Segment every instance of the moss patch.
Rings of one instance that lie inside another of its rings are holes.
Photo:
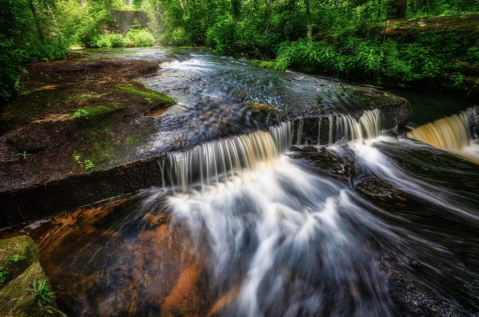
[[[41,312],[38,305],[37,299],[32,296],[32,292],[27,289],[32,288],[32,284],[34,280],[42,280],[47,279],[47,284],[51,291],[51,286],[39,262],[34,262],[19,276],[6,285],[6,287],[0,291],[0,306],[2,310],[2,316],[14,317],[25,316],[45,316],[45,312]],[[50,316],[58,316],[59,314],[55,313]],[[50,305],[56,308],[56,303]]]
[[[141,86],[137,86],[120,84],[115,87],[114,91],[123,94],[133,96],[137,98],[142,98],[144,103],[146,103],[153,107],[153,105],[160,106],[168,106],[174,104],[175,100],[162,93],[157,92],[146,88]]]
[[[123,109],[123,107],[119,105],[115,104],[111,104],[113,105],[103,105],[91,107],[87,107],[83,108],[81,108],[87,112],[88,113],[84,116],[87,118],[97,118],[106,116],[106,115],[119,110]]]
[[[21,274],[25,269],[38,260],[38,249],[32,239],[26,236],[19,236],[13,238],[0,240],[0,266],[7,272],[6,279],[2,285],[0,285],[0,289],[9,282]],[[26,258],[15,260],[8,260],[9,257],[15,256],[15,254]]]
[[[258,60],[250,60],[250,63],[254,64],[261,68],[265,68],[267,69],[281,71],[285,71],[286,69],[286,67],[282,66],[275,62],[271,62]]]

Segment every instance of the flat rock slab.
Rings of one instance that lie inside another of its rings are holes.
[[[87,203],[113,195],[122,195],[123,191],[115,190],[106,196],[94,194],[101,191],[76,186],[75,181],[64,181],[65,179],[74,180],[79,176],[91,180],[92,171],[104,171],[116,166],[122,166],[137,159],[137,148],[146,143],[149,136],[157,131],[154,118],[143,115],[151,111],[171,106],[176,101],[163,94],[148,89],[131,79],[157,71],[158,67],[156,63],[138,60],[99,60],[78,62],[74,59],[67,61],[27,65],[28,74],[22,78],[24,87],[19,96],[5,107],[2,120],[3,133],[0,137],[0,197],[0,227],[35,217],[31,212],[36,208],[40,210],[53,212]],[[61,184],[63,189],[72,188],[71,192],[66,191],[51,190],[47,187],[55,188],[55,184]],[[73,204],[55,204],[55,200],[74,200]],[[37,195],[34,190],[43,187],[45,191]],[[21,200],[13,198],[20,193]],[[76,194],[85,198],[75,199]],[[53,194],[60,195],[53,199]],[[45,192],[44,201],[41,197]]]

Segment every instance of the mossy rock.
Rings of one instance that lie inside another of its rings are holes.
[[[12,238],[0,240],[0,267],[9,273],[5,276],[6,280],[0,285],[0,289],[10,281],[16,278],[30,266],[34,263],[38,261],[38,248],[32,239],[25,235]],[[21,258],[16,261],[7,259],[16,255],[26,258]]]
[[[39,262],[34,262],[21,274],[13,280],[8,283],[0,292],[0,305],[2,314],[1,317],[40,316],[44,316],[48,313],[41,311],[38,303],[38,299],[33,297],[33,293],[29,290],[33,285],[33,281],[43,280],[46,279],[46,284],[51,291],[51,286]],[[53,310],[53,314],[47,314],[50,316],[62,316],[57,312]],[[48,304],[56,309],[56,304],[54,303]]]
[[[75,110],[74,114],[77,120],[82,124],[86,123],[90,124],[97,124],[111,114],[112,114],[125,109],[125,106],[116,104],[105,104],[103,105],[97,105],[89,106]]]
[[[115,87],[114,91],[128,96],[137,99],[141,103],[149,105],[150,110],[166,107],[175,104],[176,101],[165,94],[155,91],[148,89],[141,85],[130,85],[120,84]]]
[[[283,66],[276,62],[272,62],[257,60],[250,60],[250,64],[251,63],[261,68],[265,68],[267,69],[281,71],[285,71],[286,69],[287,68]]]

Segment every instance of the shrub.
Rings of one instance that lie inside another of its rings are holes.
[[[123,47],[125,46],[125,42],[121,34],[103,34],[97,38],[96,42],[96,46],[102,48],[108,47],[109,48]]]
[[[366,37],[354,34],[340,34],[320,41],[310,42],[303,40],[281,43],[276,61],[285,64],[304,69],[313,69],[318,72],[334,73],[342,76],[355,77],[371,76],[379,79],[383,76],[407,82],[437,77],[442,71],[455,72],[460,65],[456,60],[458,56],[463,56],[467,53],[474,54],[474,49],[467,50],[467,43],[459,36],[449,33],[439,33],[431,32],[416,35],[412,37],[389,39],[384,40],[380,35]]]
[[[170,36],[171,44],[178,46],[182,46],[186,44],[187,42],[187,37],[185,31],[186,30],[182,27],[176,27],[172,32]]]
[[[126,46],[135,47],[147,47],[152,46],[154,39],[153,35],[147,30],[145,29],[131,29],[125,36],[124,41]]]

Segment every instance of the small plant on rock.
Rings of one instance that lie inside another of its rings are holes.
[[[33,297],[38,300],[38,304],[40,308],[40,310],[46,312],[50,314],[53,314],[53,308],[48,304],[51,304],[53,299],[55,298],[55,292],[49,292],[49,288],[46,284],[46,279],[42,279],[44,280],[33,281],[33,288],[32,288],[28,290],[33,292]]]
[[[90,160],[85,160],[84,162],[85,166],[85,170],[87,171],[94,168],[95,167],[94,163]]]
[[[1,267],[0,268],[0,285],[3,284],[4,280],[5,282],[5,275],[6,275],[9,273],[6,271]]]
[[[149,103],[147,104],[151,106],[153,102],[154,101],[150,98],[145,98],[145,100]]]
[[[75,116],[80,117],[86,117],[84,118],[88,119],[87,115],[90,113],[86,110],[84,109],[79,108],[81,109],[75,109],[71,111],[73,111]]]
[[[12,261],[17,262],[17,261],[25,259],[27,257],[20,255],[14,255],[10,257],[8,257],[9,262],[10,261]]]
[[[25,150],[23,153],[18,153],[18,155],[22,156],[24,160],[27,160],[28,159],[28,155],[29,156],[32,154],[28,154]]]
[[[73,157],[75,161],[76,162],[74,163],[81,164],[81,156],[79,155],[73,155]]]

